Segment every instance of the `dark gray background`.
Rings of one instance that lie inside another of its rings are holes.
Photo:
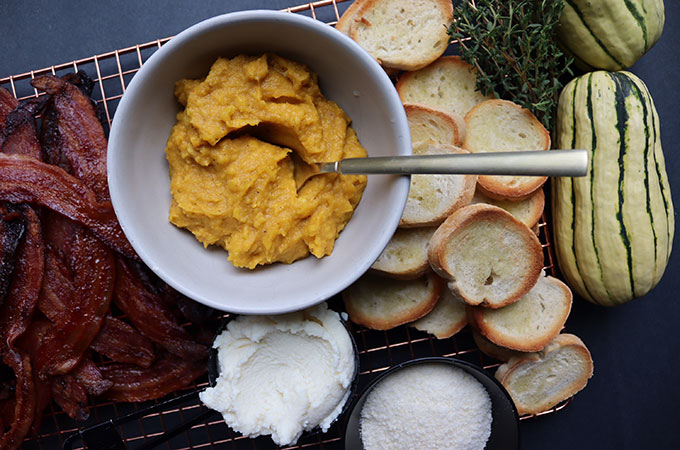
[[[591,350],[595,363],[595,375],[586,388],[563,411],[522,422],[522,449],[609,449],[654,449],[679,448],[675,434],[680,418],[680,298],[680,255],[676,249],[661,284],[644,298],[609,310],[576,300],[567,325],[568,330],[580,336]],[[229,11],[260,8],[279,9],[304,3],[300,1],[179,1],[175,0],[119,1],[34,1],[0,0],[0,78],[173,35],[203,19]],[[678,76],[680,72],[680,1],[666,1],[666,26],[660,42],[631,69],[646,82],[655,100],[660,117],[667,168],[676,205],[680,202],[680,143]],[[347,2],[339,5],[341,11],[346,8]]]

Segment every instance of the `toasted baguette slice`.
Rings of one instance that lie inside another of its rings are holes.
[[[545,205],[545,195],[543,189],[539,189],[525,198],[514,201],[508,200],[502,200],[491,198],[484,194],[481,190],[477,189],[470,204],[486,203],[497,206],[511,213],[517,219],[528,227],[533,228],[539,221],[543,213]]]
[[[381,254],[371,267],[371,271],[374,273],[398,279],[412,279],[424,275],[429,268],[429,264],[427,254],[427,247],[430,239],[436,228],[437,227],[427,227],[423,228],[397,229],[395,233]]]
[[[471,328],[474,341],[480,351],[490,357],[506,363],[511,358],[525,355],[526,353],[510,349],[496,345],[485,337],[477,330],[472,326]]]
[[[453,14],[452,2],[448,0],[365,0],[359,7],[350,21],[349,36],[386,67],[404,70],[414,70],[424,67],[442,55],[448,46],[449,40],[447,29],[452,20]]]
[[[353,2],[349,6],[339,18],[335,26],[336,29],[349,36],[350,28],[354,20],[359,9],[367,0],[356,0]]]
[[[457,115],[462,118],[477,104],[492,97],[483,95],[480,91],[476,91],[476,73],[473,67],[465,62],[458,56],[443,56],[431,64],[419,70],[402,74],[397,83],[397,90],[403,103],[415,103],[437,108]]]
[[[506,211],[498,207],[484,204],[466,206],[456,211],[441,224],[435,232],[428,247],[428,257],[432,268],[441,276],[448,280],[448,287],[465,302],[471,305],[481,305],[499,309],[518,300],[530,290],[539,278],[543,267],[543,254],[541,245],[536,235],[527,227]]]
[[[512,102],[504,100],[493,99],[485,101],[477,105],[468,112],[465,117],[466,135],[463,147],[472,153],[537,150],[548,150],[550,146],[550,135],[540,122],[531,112]],[[495,198],[515,199],[525,197],[540,188],[546,181],[548,177],[534,176],[487,176],[480,176],[478,182],[481,189],[488,195]]]
[[[494,344],[511,349],[526,352],[538,351],[545,347],[562,329],[571,309],[572,301],[572,293],[566,284],[556,278],[549,276],[541,276],[532,289],[515,303],[498,309],[492,309],[480,307],[470,307],[468,311],[469,319],[480,332]]]
[[[355,0],[345,11],[340,17],[338,21],[335,26],[336,29],[349,36],[350,32],[350,28],[356,16],[356,14],[364,3],[366,3],[366,0]],[[383,68],[390,77],[396,77],[400,70],[387,67],[381,64]]]
[[[456,114],[449,113],[440,109],[417,104],[404,104],[404,108],[408,120],[412,143],[415,145],[422,142],[432,141],[436,145],[451,145],[460,147],[463,143],[465,130],[464,120]]]
[[[437,304],[431,312],[411,324],[416,329],[429,333],[440,339],[445,339],[450,337],[462,330],[468,322],[466,312],[465,304],[445,288]]]
[[[412,175],[407,202],[403,211],[399,226],[408,228],[413,227],[435,226],[440,224],[454,211],[470,203],[475,191],[477,175]],[[468,153],[464,150],[453,146],[443,146],[433,147],[425,141],[413,147],[413,153],[418,155],[456,153]]]
[[[565,333],[559,335],[540,352],[511,358],[508,362],[500,366],[496,372],[495,376],[510,394],[520,415],[535,414],[545,411],[574,395],[584,388],[593,373],[593,363],[590,353],[585,345],[577,336]]]
[[[364,275],[342,293],[346,310],[352,322],[372,329],[385,330],[416,320],[430,312],[435,306],[440,297],[443,287],[443,281],[430,271],[422,277],[412,280],[397,280],[370,274]]]

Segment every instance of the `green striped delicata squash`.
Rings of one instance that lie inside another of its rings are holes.
[[[557,38],[565,51],[573,56],[577,65],[586,70],[603,69],[612,71],[625,69],[631,66],[649,50],[658,40],[662,33],[665,20],[664,0],[566,0],[557,31]]]
[[[660,137],[659,118],[647,86],[632,73],[595,71],[576,78],[566,85],[560,95],[557,117],[557,148],[582,148],[590,150],[590,162],[587,176],[578,178],[557,178],[552,180],[552,196],[554,243],[559,266],[566,281],[575,292],[589,301],[606,306],[621,304],[646,294],[660,281],[670,256],[674,232],[674,212]]]

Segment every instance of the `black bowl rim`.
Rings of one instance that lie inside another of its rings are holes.
[[[435,356],[430,357],[421,357],[408,360],[394,365],[385,370],[373,379],[369,383],[356,397],[352,402],[351,407],[342,422],[343,430],[342,435],[345,445],[345,450],[354,450],[347,447],[347,438],[349,431],[349,422],[354,410],[357,406],[379,382],[395,372],[406,367],[419,364],[430,363],[446,363],[469,370],[489,380],[498,387],[506,399],[514,416],[517,433],[517,441],[514,448],[519,450],[521,441],[519,424],[520,420],[517,409],[510,395],[503,385],[496,378],[485,371],[482,367],[455,357]]]

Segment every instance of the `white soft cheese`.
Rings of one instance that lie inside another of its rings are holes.
[[[221,412],[227,424],[237,431],[248,436],[270,435],[277,445],[289,445],[295,443],[302,433],[318,426],[325,432],[341,411],[348,397],[355,369],[354,349],[349,335],[338,314],[323,303],[303,311],[275,316],[240,316],[230,322],[225,330],[216,339],[213,346],[218,352],[220,374],[215,387],[207,389],[200,394],[201,400],[209,407]]]

